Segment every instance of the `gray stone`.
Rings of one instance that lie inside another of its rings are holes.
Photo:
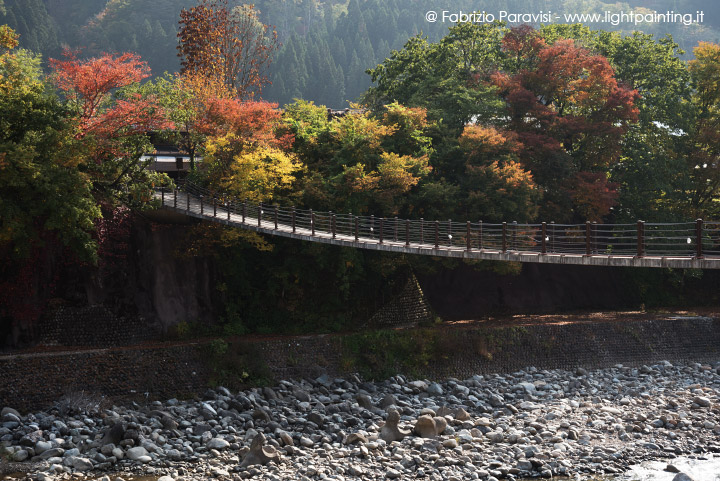
[[[401,472],[395,469],[389,468],[386,471],[386,477],[389,479],[395,479],[400,477],[401,476]]]
[[[213,419],[217,417],[217,412],[209,403],[205,402],[202,402],[200,410],[200,414],[206,419]]]
[[[174,478],[173,478],[170,476],[164,475],[166,476],[161,476],[161,477],[156,480],[158,481],[175,481]]]
[[[140,460],[140,457],[145,456],[148,454],[147,450],[141,446],[137,446],[127,450],[126,455],[127,458],[134,461]]]
[[[360,393],[356,396],[356,400],[358,404],[358,405],[368,410],[372,410],[373,406],[372,401],[369,395]]]
[[[426,392],[430,395],[437,396],[439,396],[443,394],[443,390],[441,386],[437,383],[431,383],[428,387]]]
[[[428,385],[425,381],[419,380],[415,380],[417,381],[412,381],[408,383],[409,386],[417,391],[426,391],[428,387]]]
[[[71,457],[70,460],[71,466],[75,469],[79,471],[87,471],[93,469],[93,464],[91,460],[87,458],[81,457]]]
[[[270,413],[269,415],[268,411],[260,407],[256,407],[253,411],[252,415],[253,419],[259,420],[267,422],[271,421]]]
[[[5,423],[14,423],[12,422],[19,424],[22,422],[21,417],[11,412],[7,412],[6,414],[2,415],[2,421]]]
[[[691,477],[684,473],[679,473],[675,475],[675,477],[671,480],[674,481],[694,481]]]
[[[317,412],[313,411],[314,412],[309,413],[307,417],[308,421],[312,422],[318,426],[318,427],[322,428],[325,423],[325,417],[321,414]]]
[[[693,397],[692,402],[702,407],[709,407],[711,406],[711,402],[709,398],[702,396],[697,396]]]
[[[52,448],[52,444],[50,442],[44,441],[39,441],[34,445],[34,450],[36,455],[39,455],[48,450]]]
[[[4,407],[0,412],[0,417],[4,417],[7,414],[12,414],[18,418],[19,419],[22,417],[20,413],[16,410],[10,407]]]
[[[528,472],[533,470],[533,465],[531,461],[525,460],[521,460],[519,461],[518,461],[515,467],[519,470],[522,471],[528,471]]]
[[[309,402],[311,401],[311,397],[309,393],[301,389],[294,389],[293,391],[293,395],[294,395],[296,399],[302,402]]]
[[[193,426],[192,430],[194,435],[197,436],[202,436],[203,434],[212,430],[212,427],[208,424],[198,424],[194,426]]]
[[[21,449],[12,454],[12,458],[13,460],[18,462],[22,462],[28,459],[29,455],[28,451]]]
[[[379,405],[381,409],[386,409],[389,407],[397,404],[397,400],[392,394],[388,394],[381,400]]]
[[[229,442],[221,438],[214,438],[207,442],[206,447],[209,449],[215,449],[220,450],[225,449],[230,446]]]
[[[100,444],[111,444],[118,445],[125,437],[125,426],[122,422],[117,422],[110,427],[105,433],[103,438]]]
[[[65,450],[61,448],[52,448],[45,451],[41,454],[39,456],[40,459],[48,459],[54,457],[61,457],[65,454]]]

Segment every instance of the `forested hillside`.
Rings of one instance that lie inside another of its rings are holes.
[[[370,86],[370,77],[364,73],[385,59],[393,49],[400,49],[410,37],[422,33],[434,42],[447,33],[450,23],[426,22],[425,11],[451,8],[434,0],[260,0],[255,3],[262,21],[276,27],[282,46],[276,53],[270,76],[272,83],[264,92],[264,98],[284,105],[296,97],[338,108],[346,106]],[[22,47],[41,53],[45,59],[60,56],[62,45],[82,49],[81,56],[97,55],[106,52],[135,52],[148,62],[154,75],[179,70],[179,63],[176,54],[178,20],[180,10],[196,2],[188,0],[5,0],[5,13],[0,15],[0,24],[7,24],[19,33]],[[704,23],[685,26],[680,23],[638,26],[642,31],[660,36],[670,33],[682,49],[689,53],[699,40],[716,42],[720,37],[720,7],[717,3],[699,0],[634,0],[618,3],[595,0],[580,2],[572,0],[490,0],[481,5],[487,12],[514,11],[522,13],[552,12],[565,13],[594,13],[628,11],[633,8],[638,9],[692,13],[701,10],[705,12]],[[472,0],[453,0],[452,11],[471,11],[479,5]],[[612,25],[585,23],[592,28],[620,30],[628,34],[635,26],[628,24]]]

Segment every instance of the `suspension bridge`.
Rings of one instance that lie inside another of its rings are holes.
[[[549,223],[523,224],[504,222],[500,224],[466,221],[385,218],[317,211],[251,203],[221,196],[188,182],[181,190],[154,192],[162,207],[187,216],[271,235],[348,247],[418,255],[502,261],[625,267],[720,269],[720,222],[706,222],[699,220],[683,223],[646,223],[642,221],[632,224],[561,224]]]

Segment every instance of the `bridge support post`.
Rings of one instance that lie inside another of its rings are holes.
[[[406,247],[410,247],[410,222],[407,218],[405,221],[405,238],[406,242],[405,243]]]
[[[244,225],[246,221],[247,203],[247,199],[245,199],[242,204],[242,222]]]
[[[186,194],[186,210],[188,214],[190,211],[190,195],[187,191]]]
[[[507,222],[503,222],[502,225],[502,252],[505,253],[507,252]]]
[[[696,259],[704,259],[702,238],[703,234],[703,219],[697,219],[695,228],[696,242]]]
[[[420,244],[423,244],[424,242],[424,218],[420,218]]]
[[[591,223],[590,221],[586,221],[585,228],[585,236],[586,252],[586,256],[590,256],[592,254],[591,239]]]
[[[640,258],[644,257],[645,253],[644,225],[644,221],[638,220],[637,223],[637,257]]]
[[[384,220],[385,219],[381,218],[379,220],[379,244],[383,244],[383,228]]]
[[[547,224],[546,222],[542,222],[541,227],[541,253],[546,255],[547,251]]]
[[[335,239],[336,237],[336,215],[331,213],[331,228],[332,238]]]
[[[358,242],[359,238],[359,220],[358,216],[354,216],[354,233],[355,241]]]
[[[448,219],[448,246],[451,247],[453,246],[452,229],[452,223],[451,219]]]
[[[466,249],[468,252],[472,250],[471,228],[471,222],[467,220],[466,225]]]
[[[173,194],[173,208],[177,209],[177,189],[174,189]]]
[[[517,234],[518,226],[517,221],[513,221],[512,238],[512,242],[511,244],[513,252],[518,250],[517,245]]]
[[[199,196],[200,204],[200,214],[202,215],[204,214],[204,210],[203,197],[202,195]]]
[[[263,205],[261,202],[259,205],[258,203],[258,207],[257,222],[258,220],[257,226],[260,227],[261,227],[262,217],[263,212],[262,207],[263,209]]]
[[[436,220],[434,224],[435,244],[435,248],[436,250],[439,249],[439,221]]]
[[[395,216],[394,221],[394,241],[397,242],[398,240],[398,218],[399,217]]]
[[[371,215],[370,218],[370,225],[369,230],[371,238],[374,234],[374,227],[375,219],[374,215]]]
[[[278,228],[278,204],[274,205],[274,229],[277,230]]]
[[[551,220],[550,227],[550,240],[551,244],[550,248],[551,252],[555,252],[555,222]]]
[[[296,208],[293,206],[291,210],[291,217],[292,233],[296,233]]]
[[[217,202],[215,198],[213,198],[213,217],[217,217]]]
[[[229,223],[231,216],[231,205],[230,201],[227,201],[225,205],[227,214],[227,220]]]
[[[598,226],[596,221],[593,221],[592,224],[591,228],[592,240],[592,250],[593,254],[597,254],[599,253],[598,246]]]
[[[483,221],[481,220],[479,220],[479,235],[478,233],[479,241],[479,250],[482,250],[483,248]]]
[[[310,216],[311,232],[311,236],[315,236],[315,213],[310,208]]]

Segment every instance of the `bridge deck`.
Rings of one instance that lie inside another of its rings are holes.
[[[435,242],[426,242],[394,240],[397,236],[397,229],[393,237],[380,240],[379,236],[359,235],[357,239],[353,233],[336,231],[335,235],[329,230],[317,228],[313,231],[310,227],[298,225],[293,226],[288,222],[278,222],[276,227],[275,217],[270,214],[264,214],[259,208],[249,209],[245,216],[238,212],[237,207],[226,208],[220,204],[214,205],[205,201],[194,195],[179,191],[173,197],[173,193],[155,193],[157,200],[162,199],[162,207],[192,217],[266,234],[291,238],[304,241],[324,243],[348,247],[418,255],[502,261],[622,267],[646,267],[720,269],[720,257],[708,256],[701,258],[689,256],[648,255],[640,257],[631,255],[589,254],[578,252],[551,252],[543,253],[536,251],[509,248],[505,251],[485,248],[479,249],[454,244],[435,247]],[[258,223],[258,214],[262,217]]]

